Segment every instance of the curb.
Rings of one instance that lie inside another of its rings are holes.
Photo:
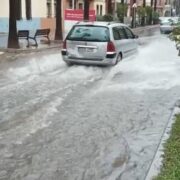
[[[29,53],[36,52],[40,52],[53,49],[61,49],[62,48],[62,44],[56,44],[58,45],[54,45],[42,48],[30,49],[15,49],[11,48],[13,49],[9,48],[0,48],[1,53],[2,52],[13,53],[18,53],[16,54],[21,53]]]
[[[157,148],[156,152],[149,168],[147,173],[145,177],[145,180],[151,180],[160,173],[161,168],[163,159],[164,151],[164,144],[168,139],[170,136],[173,123],[174,125],[175,119],[175,115],[180,113],[180,100],[175,104],[174,108],[171,113],[167,123],[164,129],[164,131],[161,137],[161,139]]]

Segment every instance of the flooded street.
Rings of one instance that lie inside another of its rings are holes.
[[[80,66],[75,66],[67,67],[61,57],[60,51],[51,52],[34,57],[26,58],[26,54],[18,60],[10,60],[6,62],[2,59],[0,67],[0,170],[0,180],[144,180],[148,171],[169,118],[175,103],[180,97],[180,59],[175,48],[174,43],[164,36],[157,35],[150,40],[144,39],[147,44],[139,47],[139,53],[125,59],[116,66],[110,67]]]

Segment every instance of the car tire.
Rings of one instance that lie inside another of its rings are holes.
[[[120,52],[117,57],[114,65],[117,65],[118,63],[118,62],[122,61],[122,54]]]
[[[67,62],[65,62],[67,66],[72,66],[74,64],[70,62],[65,61]]]

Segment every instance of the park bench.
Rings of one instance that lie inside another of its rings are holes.
[[[35,41],[35,45],[36,47],[38,46],[37,39],[37,38],[41,38],[43,37],[47,38],[48,42],[48,44],[50,44],[49,33],[50,33],[50,29],[37,29],[34,36],[33,37],[29,36],[29,31],[27,30],[22,30],[18,31],[18,38],[19,38],[23,39],[22,38],[27,40],[28,44],[27,45],[28,48],[30,44],[29,42],[29,39],[31,39]]]
[[[30,44],[29,43],[29,31],[27,30],[19,30],[18,33],[18,38],[21,39],[26,39],[28,44],[27,45],[28,48]]]

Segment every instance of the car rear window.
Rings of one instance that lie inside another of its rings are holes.
[[[105,42],[109,41],[109,29],[106,27],[101,26],[85,25],[86,26],[82,25],[83,26],[77,25],[79,26],[74,26],[70,32],[67,37],[67,40],[82,41],[88,41],[101,42]]]
[[[163,21],[159,24],[164,25],[170,25],[173,24],[169,21]]]

